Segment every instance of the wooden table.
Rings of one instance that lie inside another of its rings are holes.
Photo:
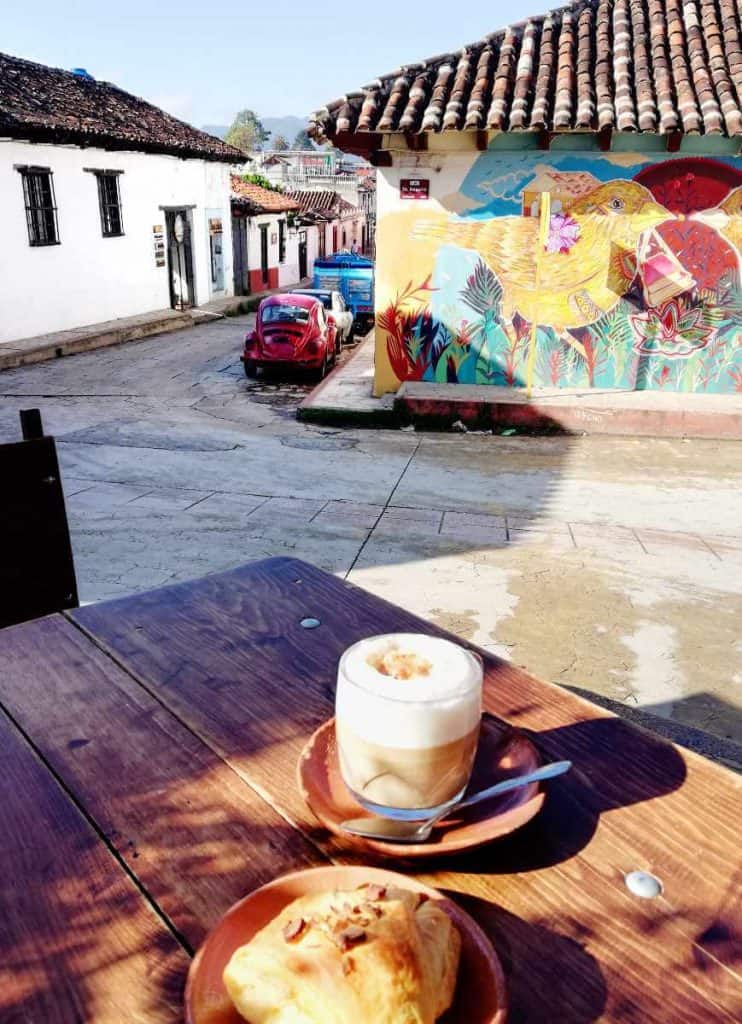
[[[332,713],[337,659],[346,646],[368,634],[400,630],[440,632],[426,622],[296,560],[270,559],[228,573],[15,626],[0,633],[0,893],[0,1020],[38,1024],[165,1022],[181,1020],[181,989],[190,956],[222,913],[246,892],[286,871],[325,863],[354,861],[356,855],[321,828],[301,800],[294,781],[297,758],[310,733]],[[532,736],[546,759],[572,758],[576,769],[551,789],[543,812],[519,833],[473,854],[409,870],[455,895],[489,933],[507,969],[512,1022],[729,1022],[742,1019],[742,997],[735,962],[740,922],[739,824],[742,819],[739,780],[729,772],[608,715],[599,708],[492,657],[487,657],[486,708]],[[663,880],[663,896],[642,901],[625,888],[624,874],[639,868]],[[304,616],[317,616],[322,626],[309,632],[299,625]]]

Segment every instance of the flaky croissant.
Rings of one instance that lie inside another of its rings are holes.
[[[368,885],[352,891],[311,894],[294,901],[244,946],[235,951],[224,972],[224,984],[239,1013],[251,1024],[432,1024],[452,1005],[461,945],[460,936],[446,913],[421,894],[402,889]]]

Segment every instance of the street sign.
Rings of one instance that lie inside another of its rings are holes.
[[[425,200],[429,198],[429,180],[420,178],[400,179],[400,199]]]

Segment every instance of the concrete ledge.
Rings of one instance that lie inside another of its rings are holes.
[[[395,396],[394,407],[401,420],[427,429],[449,429],[459,421],[469,429],[494,430],[512,428],[535,433],[599,434],[730,439],[742,439],[742,395],[719,395],[600,389],[535,389],[528,400],[525,389],[480,385],[446,385],[418,382],[405,382]]]
[[[296,414],[298,420],[337,426],[392,427],[399,426],[399,417],[394,407],[394,395],[388,395],[381,398],[373,398],[372,391],[374,364],[374,334],[373,330],[359,342],[356,350],[345,363],[334,370],[298,407]]]
[[[245,296],[231,296],[215,299],[201,306],[182,311],[164,309],[62,331],[0,344],[0,371],[141,339],[210,322],[214,320],[244,314],[256,310],[261,300],[276,291],[285,292],[294,287],[308,287],[311,283],[306,280],[299,284]]]

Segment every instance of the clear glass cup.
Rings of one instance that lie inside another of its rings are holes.
[[[463,797],[471,774],[480,730],[483,666],[479,656],[450,641],[421,634],[401,633],[370,637],[348,648],[339,661],[336,701],[336,734],[342,778],[352,794],[363,807],[382,816],[407,820],[422,819],[445,809]]]

